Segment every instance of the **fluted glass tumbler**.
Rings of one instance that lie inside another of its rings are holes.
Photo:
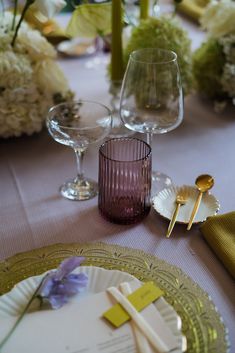
[[[140,221],[150,212],[151,176],[152,160],[151,147],[145,142],[139,139],[138,138],[117,138],[111,139],[102,144],[99,150],[99,184],[98,207],[103,217],[112,222],[122,224],[132,224]]]

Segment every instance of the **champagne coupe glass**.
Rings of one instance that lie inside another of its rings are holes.
[[[57,142],[73,148],[76,156],[77,166],[77,175],[75,179],[65,182],[60,188],[61,194],[66,198],[73,200],[86,200],[92,198],[98,194],[98,186],[96,182],[85,177],[83,173],[83,160],[84,154],[90,144],[103,140],[110,132],[112,125],[112,119],[110,110],[105,106],[99,103],[91,101],[80,100],[78,101],[69,102],[59,104],[51,108],[48,114],[47,121],[47,125],[49,132],[53,138]]]
[[[166,133],[176,128],[182,122],[183,116],[183,95],[179,69],[177,61],[177,55],[172,51],[155,48],[147,48],[135,51],[131,53],[126,71],[124,76],[121,93],[120,111],[120,115],[126,127],[136,132],[147,134],[147,141],[151,146],[153,135]],[[172,180],[167,176],[159,172],[153,172],[152,177],[152,194],[170,185]]]

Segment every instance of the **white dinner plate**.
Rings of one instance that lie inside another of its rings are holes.
[[[161,190],[152,200],[154,209],[162,216],[167,219],[171,220],[173,214],[176,206],[176,203],[175,203],[177,195],[179,192],[186,196],[187,200],[185,204],[181,206],[177,217],[177,223],[181,223],[185,224],[188,223],[198,195],[199,193],[196,187],[186,185],[180,186],[174,186]],[[207,192],[202,195],[201,203],[193,223],[197,223],[205,221],[207,217],[215,215],[219,210],[220,207],[219,202],[211,193]]]
[[[101,292],[112,286],[117,286],[123,282],[129,282],[135,280],[139,282],[137,279],[128,273],[116,270],[107,270],[99,267],[89,266],[80,266],[72,272],[77,273],[84,273],[88,275],[88,286],[87,284],[85,295],[89,295]],[[17,316],[23,309],[35,290],[45,273],[41,275],[28,278],[20,282],[9,292],[0,297],[0,318],[8,316]],[[160,297],[154,304],[178,341],[178,348],[171,353],[181,353],[186,345],[185,337],[182,334],[181,329],[182,323],[180,318],[175,311],[172,306],[167,303],[164,298]]]

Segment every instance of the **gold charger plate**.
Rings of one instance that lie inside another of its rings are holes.
[[[182,330],[187,338],[188,353],[223,353],[228,352],[228,342],[227,331],[213,303],[208,296],[201,288],[179,269],[154,256],[139,250],[121,247],[116,245],[111,245],[100,243],[90,243],[86,244],[57,244],[23,253],[18,254],[4,261],[0,262],[0,295],[8,292],[15,284],[24,279],[44,272],[49,269],[56,268],[63,259],[72,256],[77,256],[81,255],[86,257],[85,265],[92,265],[102,267],[108,269],[116,269],[125,271],[133,275],[142,281],[153,280],[159,287],[165,291],[165,298],[174,308],[181,317],[183,325]]]

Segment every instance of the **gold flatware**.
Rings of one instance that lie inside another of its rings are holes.
[[[214,180],[212,176],[208,175],[204,174],[206,175],[201,175],[196,179],[195,183],[199,192],[198,196],[197,198],[192,212],[190,218],[187,228],[187,230],[190,230],[197,212],[199,208],[203,194],[204,193],[213,187],[214,183]]]
[[[176,207],[175,209],[171,220],[167,231],[166,237],[169,238],[171,234],[176,221],[177,217],[180,207],[186,203],[187,199],[185,195],[181,194],[179,192],[176,198],[175,203],[176,203]]]

